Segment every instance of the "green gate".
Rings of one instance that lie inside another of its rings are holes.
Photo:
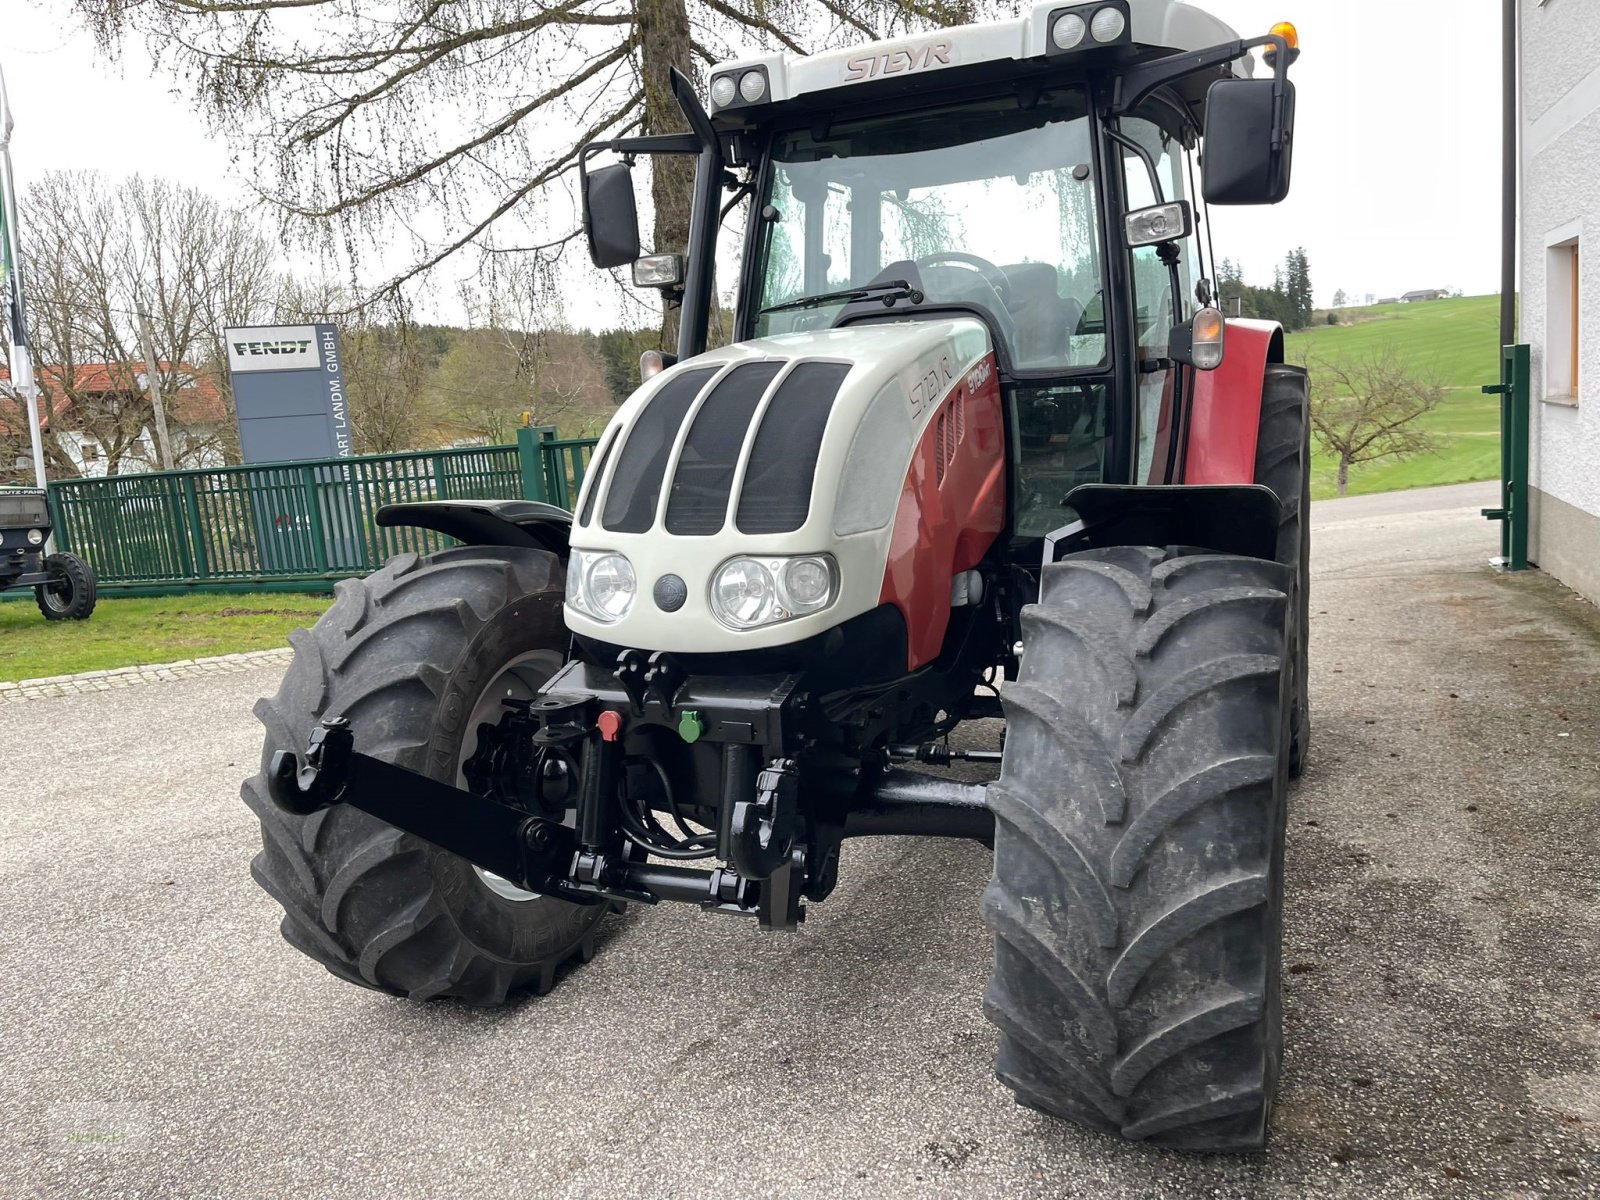
[[[1494,564],[1508,571],[1523,571],[1528,569],[1530,394],[1530,347],[1519,343],[1502,347],[1501,383],[1482,387],[1483,393],[1500,395],[1502,468],[1501,477],[1501,504],[1499,508],[1480,510],[1486,519],[1501,521],[1501,554]]]

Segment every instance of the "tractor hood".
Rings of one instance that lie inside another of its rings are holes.
[[[935,412],[979,377],[990,387],[993,365],[988,332],[978,319],[958,318],[863,325],[759,339],[710,351],[664,371],[641,387],[617,412],[597,446],[575,515],[565,621],[573,631],[614,645],[689,653],[711,653],[787,645],[813,636],[882,604],[891,550],[904,491],[922,444],[937,433],[942,448],[946,427],[934,428]],[[734,628],[713,604],[713,580],[724,565],[747,555],[777,577],[795,555],[820,557],[833,578],[830,599],[818,610],[795,615],[778,603],[778,619],[750,628]],[[948,609],[949,577],[927,583]],[[1004,471],[998,431],[984,452]],[[623,609],[628,571],[609,556],[620,554],[631,568],[633,596]],[[598,599],[611,596],[611,613]]]

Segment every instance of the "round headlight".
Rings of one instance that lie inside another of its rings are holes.
[[[831,574],[824,562],[816,559],[796,559],[788,564],[783,573],[784,587],[791,606],[797,613],[821,607],[828,600],[832,585]]]
[[[775,580],[767,567],[752,559],[744,558],[730,561],[719,570],[713,580],[711,592],[713,610],[720,619],[731,626],[745,628],[757,625],[770,618],[776,603]]]
[[[1090,28],[1093,38],[1099,42],[1111,42],[1122,36],[1126,27],[1126,19],[1121,10],[1114,8],[1102,8],[1093,15]]]
[[[713,80],[710,90],[710,95],[714,105],[718,107],[725,107],[734,100],[737,88],[734,77],[730,75],[722,75]]]
[[[1075,14],[1066,14],[1059,18],[1053,26],[1052,37],[1058,47],[1065,50],[1075,48],[1083,39],[1087,31],[1085,23],[1081,17]]]
[[[32,545],[38,546],[45,540],[42,531],[38,529],[30,529],[27,534],[27,541]]]
[[[753,103],[759,101],[766,94],[766,79],[762,72],[753,70],[744,74],[739,83],[739,92],[746,101]]]
[[[633,568],[626,558],[618,554],[607,554],[598,558],[589,566],[585,582],[588,598],[595,617],[603,621],[615,621],[625,615],[631,606],[636,590],[636,581]]]

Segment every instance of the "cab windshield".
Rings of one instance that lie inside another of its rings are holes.
[[[849,300],[846,296],[803,307],[783,307],[808,297],[901,280],[923,292],[926,303],[965,303],[985,310],[1003,343],[1002,355],[1017,371],[1046,372],[1100,365],[1106,358],[1096,192],[1085,94],[1076,88],[1043,93],[1031,104],[1007,97],[780,134],[773,147],[762,241],[758,336],[830,327]],[[869,289],[869,300],[896,293],[891,288]],[[900,292],[897,307],[913,302]]]

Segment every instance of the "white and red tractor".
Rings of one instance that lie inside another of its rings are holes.
[[[1293,27],[1248,39],[1180,0],[1036,4],[1018,18],[816,54],[755,56],[710,70],[704,102],[682,75],[673,84],[689,132],[606,141],[583,152],[582,189],[590,255],[679,306],[676,355],[654,355],[597,445],[574,513],[524,501],[395,505],[379,521],[441,530],[461,543],[345,583],[260,714],[267,730],[261,770],[243,789],[264,830],[253,874],[283,906],[286,939],[341,978],[401,996],[491,1005],[551,987],[568,963],[588,961],[608,912],[676,900],[786,931],[833,891],[850,838],[887,834],[969,838],[993,845],[993,876],[980,905],[995,942],[983,1009],[998,1029],[997,1073],[1022,1103],[1121,1137],[1209,1151],[1263,1146],[1279,1070],[1285,791],[1306,753],[1307,383],[1273,324],[1223,319],[1214,290],[1207,205],[1276,203],[1288,193],[1293,132]],[[651,154],[695,157],[691,234],[681,253],[642,254],[631,165]],[[707,349],[718,233],[730,214],[745,213],[733,344]],[[989,762],[986,785],[947,768]]]

